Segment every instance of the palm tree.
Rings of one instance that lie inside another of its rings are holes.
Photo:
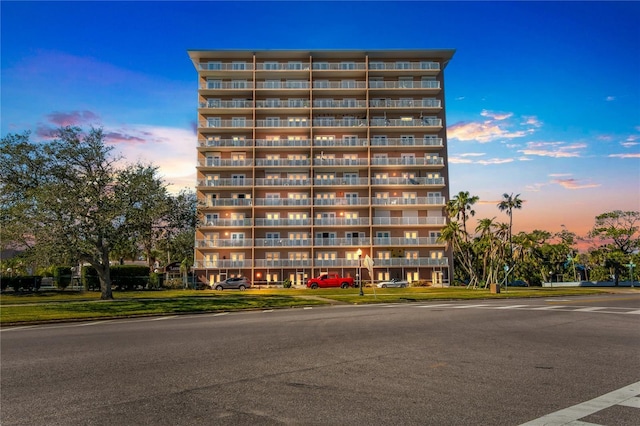
[[[470,196],[469,191],[461,191],[448,202],[446,207],[447,211],[451,217],[456,217],[458,221],[462,221],[462,229],[465,235],[465,241],[468,241],[468,237],[466,223],[470,216],[474,216],[475,212],[472,208],[473,204],[479,201],[479,196]]]
[[[512,235],[513,213],[513,209],[521,209],[522,207],[523,201],[519,198],[520,194],[516,194],[516,195],[504,193],[503,196],[503,200],[497,205],[500,211],[506,211],[509,217],[508,238],[510,248],[509,252],[510,268],[513,264],[513,258]]]

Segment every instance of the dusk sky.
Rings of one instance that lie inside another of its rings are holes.
[[[38,141],[60,125],[103,126],[108,140],[131,163],[139,160],[156,164],[173,190],[195,186],[197,95],[197,73],[188,56],[187,49],[309,50],[320,49],[453,49],[457,50],[445,71],[451,195],[465,190],[481,198],[475,217],[509,221],[496,207],[503,193],[519,194],[525,205],[514,213],[514,232],[543,229],[556,233],[562,226],[582,236],[593,227],[595,215],[614,210],[640,210],[640,2],[371,2],[307,1],[92,2],[1,2],[1,136],[31,130],[33,139]]]

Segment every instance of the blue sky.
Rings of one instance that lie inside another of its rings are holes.
[[[595,215],[612,210],[640,210],[640,2],[383,2],[294,1],[103,2],[1,2],[1,134],[31,130],[36,139],[59,125],[103,125],[109,141],[131,162],[139,160],[154,162],[174,188],[192,187],[195,182],[195,137],[197,74],[187,54],[187,49],[408,49],[453,48],[457,51],[445,71],[451,193],[466,191],[481,198],[475,216],[508,220],[495,206],[504,192],[520,194],[525,206],[514,214],[514,231],[540,229],[558,232],[563,224],[571,231],[584,235],[593,225]]]

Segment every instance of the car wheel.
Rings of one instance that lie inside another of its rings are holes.
[[[243,291],[247,288],[243,285],[240,285],[239,288],[240,291]]]
[[[342,289],[347,289],[349,286],[349,284],[345,282],[346,283],[342,283],[341,286]]]
[[[387,286],[388,285],[384,284],[380,287],[385,288],[387,288]]]
[[[215,287],[215,290],[222,291],[223,289],[224,288],[220,285],[219,285]]]
[[[405,288],[407,286],[405,284],[401,284],[400,286],[401,288]]]
[[[318,287],[318,285],[314,283],[314,284],[311,285],[311,289],[317,289]]]

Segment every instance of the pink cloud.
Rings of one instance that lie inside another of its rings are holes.
[[[498,121],[507,119],[513,116],[513,113],[505,112],[495,112],[487,110],[482,110],[480,114],[482,116],[491,118]]]
[[[629,158],[640,158],[640,153],[630,153],[626,154],[612,154],[608,155],[608,157],[613,158],[620,158],[624,159]]]
[[[49,120],[48,121],[58,126],[70,126],[81,125],[89,123],[99,122],[99,116],[94,113],[90,111],[74,111],[66,113],[64,112],[52,112],[45,117]]]
[[[565,179],[556,179],[551,181],[551,182],[559,185],[567,189],[571,190],[586,189],[600,187],[600,184],[580,184],[579,181],[573,178],[567,178]]]
[[[502,138],[516,138],[525,136],[527,133],[523,131],[509,132],[503,129],[489,120],[484,122],[461,122],[448,127],[447,132],[449,138],[464,141],[476,141],[480,143],[485,143]]]
[[[526,155],[530,155],[547,157],[558,158],[565,158],[580,157],[580,150],[586,148],[586,144],[582,143],[577,143],[566,145],[562,142],[531,142],[527,144],[527,148],[517,151]]]
[[[141,137],[125,133],[115,131],[111,131],[104,133],[106,143],[117,144],[145,143],[149,141]],[[144,136],[150,136],[148,135],[143,135]]]

